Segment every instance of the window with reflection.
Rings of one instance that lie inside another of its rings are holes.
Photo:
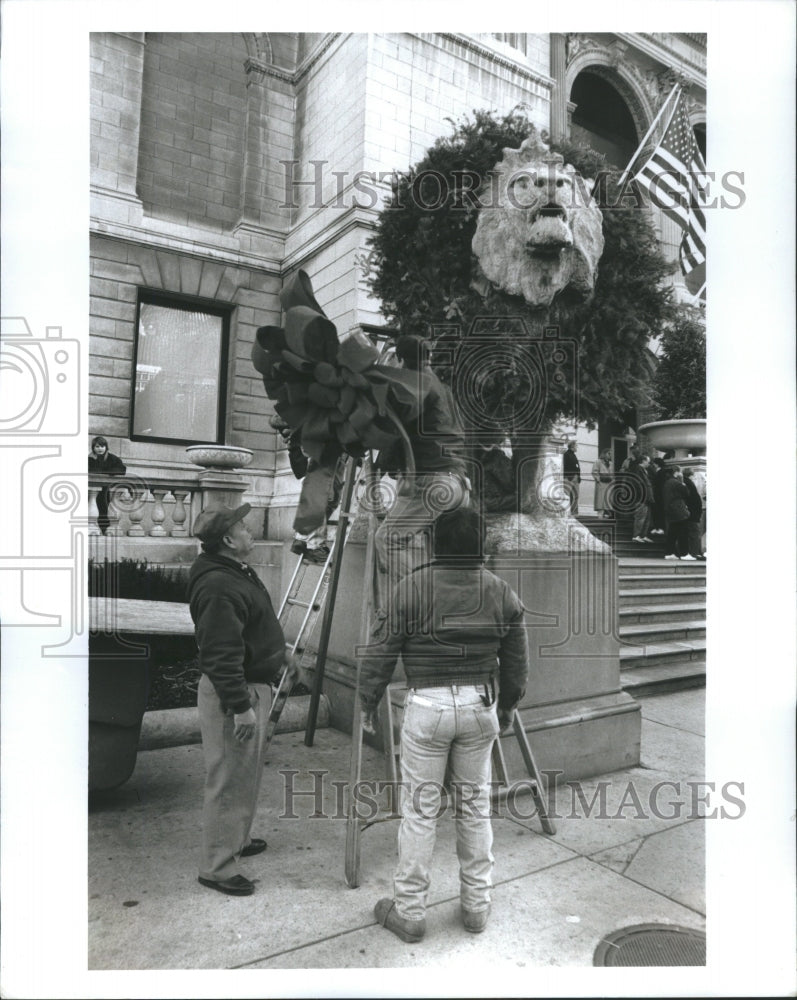
[[[227,351],[230,314],[228,310],[192,300],[184,300],[158,293],[141,292],[139,296],[131,434],[131,439],[186,443],[222,443],[224,438]]]

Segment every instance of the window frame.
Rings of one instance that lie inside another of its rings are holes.
[[[155,289],[139,287],[137,296],[134,331],[133,361],[130,396],[129,439],[133,441],[187,446],[201,444],[221,445],[225,443],[228,402],[228,375],[231,323],[234,304],[220,303],[216,300]],[[218,387],[215,440],[192,438],[164,437],[134,433],[136,387],[139,346],[139,331],[142,305],[156,305],[180,310],[184,312],[200,312],[221,317],[221,333],[219,349]]]

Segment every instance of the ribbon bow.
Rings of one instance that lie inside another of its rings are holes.
[[[398,412],[403,422],[417,418],[422,402],[417,376],[407,370],[377,364],[379,352],[366,335],[357,330],[339,339],[335,325],[326,316],[314,297],[311,281],[302,269],[289,278],[279,295],[285,316],[284,327],[264,326],[257,329],[251,363],[262,376],[265,389],[282,423],[283,433],[301,446],[302,452],[330,474],[342,453],[361,458],[367,449],[383,450],[403,437]]]

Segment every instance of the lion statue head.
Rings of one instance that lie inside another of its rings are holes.
[[[504,149],[502,159],[496,166],[480,199],[480,212],[472,247],[484,276],[495,286],[512,295],[521,295],[533,307],[549,306],[558,294],[566,289],[585,299],[592,294],[598,264],[604,245],[601,211],[591,198],[592,182],[581,177],[574,168],[534,136],[526,140],[519,149]]]

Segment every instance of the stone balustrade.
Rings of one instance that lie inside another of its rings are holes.
[[[213,502],[234,503],[245,492],[246,484],[242,477],[233,473],[203,472],[189,480],[150,475],[145,478],[129,473],[124,476],[89,475],[88,498],[89,536],[104,534],[111,537],[150,538],[186,538],[191,536],[193,521],[201,509]],[[98,500],[101,490],[107,493],[107,526],[105,532],[101,530]]]

